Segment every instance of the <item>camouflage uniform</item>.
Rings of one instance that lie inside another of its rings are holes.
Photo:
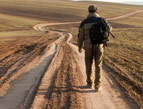
[[[86,24],[84,19],[81,24],[79,29],[78,42],[78,46],[80,51],[83,45],[84,42],[85,53],[85,57],[86,71],[87,78],[86,82],[91,85],[93,83],[93,79],[92,64],[94,59],[95,63],[95,79],[94,84],[95,82],[95,87],[99,87],[101,82],[102,65],[102,61],[104,50],[103,44],[100,44],[94,45],[94,48],[92,48],[92,44],[91,43],[89,34],[90,30],[90,29],[94,23],[94,22],[89,21],[89,23],[87,20]],[[99,15],[94,13],[89,13],[89,16],[88,14],[87,18],[94,17],[99,17]],[[109,28],[110,28],[110,26],[106,20],[105,21]]]

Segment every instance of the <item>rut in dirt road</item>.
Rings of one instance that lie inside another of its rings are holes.
[[[30,62],[39,55],[42,55],[43,51],[46,49],[47,45],[51,43],[59,38],[59,36],[57,36],[53,38],[52,39],[44,37],[32,37],[21,39],[16,40],[14,44],[14,42],[7,42],[12,46],[8,47],[5,45],[9,45],[7,43],[3,45],[0,45],[1,46],[5,49],[3,50],[2,48],[1,52],[3,52],[3,55],[0,55],[0,87],[2,87],[2,86],[5,82],[9,81],[11,77],[15,75],[18,71],[19,70],[28,63]]]
[[[68,37],[67,34],[63,42],[62,43],[58,45],[57,55],[56,55],[54,60],[49,67],[48,69],[49,69],[54,66],[52,64],[58,66],[56,73],[55,74],[53,78],[50,79],[53,79],[50,85],[50,89],[46,84],[50,83],[47,80],[48,78],[42,77],[46,79],[47,82],[43,83],[43,79],[42,81],[38,91],[35,98],[36,99],[31,108],[32,109],[44,108],[45,109],[53,109],[62,108],[66,109],[70,108],[74,109],[77,108],[81,108],[83,103],[80,91],[80,89],[78,86],[80,85],[79,78],[79,74],[80,72],[73,55],[71,47],[66,43],[68,39],[69,35]],[[50,74],[48,73],[52,73],[52,70],[49,70],[45,73],[49,76]],[[44,95],[43,100],[43,102],[40,101],[42,101],[41,98],[42,95]],[[58,64],[59,61],[61,61],[59,65],[59,67]],[[38,103],[41,102],[38,106],[37,102]],[[62,58],[59,60],[57,59]]]
[[[23,54],[23,55],[20,60],[15,63],[10,67],[13,67],[9,69],[0,80],[0,109],[19,109],[19,108],[23,109],[27,109],[31,103],[35,95],[35,93],[38,87],[42,77],[46,70],[52,58],[56,51],[56,47],[54,43],[56,39],[56,41],[57,41],[61,35],[60,34],[56,34],[54,33],[51,37],[45,38],[47,37],[39,37],[32,41],[31,42],[30,44],[34,42],[34,43],[38,43],[37,44],[36,48],[32,49],[31,48],[30,46],[26,46],[27,50],[25,55],[23,52],[23,50],[22,48],[20,53]],[[21,60],[23,61],[25,58],[26,56],[26,60],[23,62],[22,63]],[[4,62],[8,60],[8,58],[4,60],[2,61]],[[10,60],[11,58],[11,57],[10,55],[9,61],[14,62]],[[17,59],[14,55],[13,58],[13,59]],[[25,42],[26,44],[28,43],[26,42]],[[17,53],[16,57],[18,55]],[[4,65],[4,63],[1,64]],[[9,104],[11,105],[6,105]]]
[[[76,108],[80,108],[81,103],[80,105],[81,100],[78,100],[82,98],[78,97],[77,93],[74,86],[78,85],[77,84],[76,80],[77,81],[78,80],[77,76],[75,79],[76,73],[75,71],[74,73],[73,65],[71,64],[75,63],[74,61],[74,57],[73,57],[71,49],[67,44],[63,44],[61,47],[63,48],[64,56],[63,54],[63,59],[61,63],[61,66],[59,68],[54,81],[55,81],[53,85],[52,93],[48,96],[47,95],[48,100],[47,98],[45,109],[54,108],[52,109],[61,108],[66,108],[64,109],[72,108],[72,109]],[[78,101],[78,105],[77,103]]]
[[[125,97],[123,93],[119,88],[118,86],[112,78],[105,67],[103,68],[104,70],[102,76],[103,77],[102,84],[103,90],[97,94],[94,89],[90,89],[85,86],[86,84],[86,76],[85,69],[84,56],[84,52],[80,54],[77,52],[77,48],[76,46],[69,43],[71,39],[72,35],[71,34],[67,34],[63,42],[62,42],[58,45],[57,52],[50,65],[45,73],[44,77],[43,77],[35,97],[32,106],[31,104],[31,109],[39,109],[44,108],[42,109],[47,109],[51,108],[52,109],[61,108],[70,109],[68,108],[75,109],[75,108],[82,109],[132,109],[136,109],[136,107],[133,103],[129,101],[129,99]]]

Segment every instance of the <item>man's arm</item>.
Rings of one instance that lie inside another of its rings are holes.
[[[81,24],[79,28],[78,39],[78,43],[77,41],[78,45],[78,48],[79,52],[82,52],[82,48],[84,40],[84,25]]]

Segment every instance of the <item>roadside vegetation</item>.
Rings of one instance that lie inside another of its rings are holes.
[[[18,40],[16,39],[25,37],[34,36],[46,36],[42,34],[44,33],[34,31],[32,27],[37,24],[41,23],[56,22],[80,21],[84,19],[88,13],[87,8],[89,4],[96,4],[99,8],[99,13],[102,17],[109,18],[125,14],[134,11],[138,10],[143,8],[141,6],[137,6],[117,4],[98,2],[74,2],[66,0],[56,0],[52,2],[51,0],[25,0],[27,1],[19,0],[1,0],[0,5],[0,43],[5,43],[5,41]],[[113,25],[114,30],[113,31],[116,37],[115,39],[111,38],[107,48],[106,49],[104,63],[112,70],[111,73],[112,75],[117,81],[126,91],[129,97],[133,99],[140,107],[143,106],[143,55],[142,57],[143,49],[143,42],[142,44],[143,36],[143,13],[135,15],[131,17],[113,21],[109,22]],[[73,33],[73,43],[76,44],[78,30],[79,24],[72,24],[68,25],[52,26],[47,28],[53,30],[59,30]],[[0,48],[0,56],[3,52],[2,48]]]

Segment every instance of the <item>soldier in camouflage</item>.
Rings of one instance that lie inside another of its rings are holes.
[[[90,29],[95,22],[94,20],[94,22],[90,20],[88,20],[88,18],[93,17],[100,17],[97,12],[97,7],[93,6],[95,5],[90,5],[88,8],[89,13],[86,19],[82,21],[81,25],[80,23],[78,38],[78,49],[81,54],[83,45],[84,42],[85,54],[85,58],[86,70],[87,80],[86,78],[87,86],[91,88],[92,88],[94,82],[94,86],[96,91],[100,91],[101,89],[101,82],[102,66],[102,61],[104,50],[104,45],[102,44],[98,44],[94,45],[94,48],[92,48],[92,44],[90,38]],[[94,72],[93,74],[92,69],[93,59],[95,62],[95,79],[93,82],[93,76]],[[110,29],[111,31],[111,27],[109,23],[105,20],[105,21],[107,25]]]

